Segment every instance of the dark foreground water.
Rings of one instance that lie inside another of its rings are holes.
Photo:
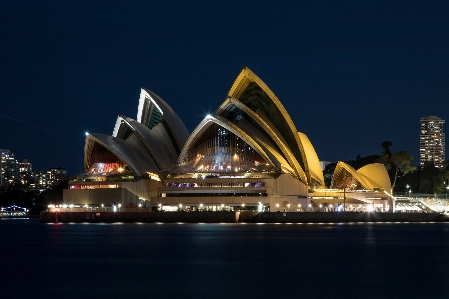
[[[449,223],[304,224],[41,224],[36,220],[0,219],[0,298],[229,298],[449,298]]]

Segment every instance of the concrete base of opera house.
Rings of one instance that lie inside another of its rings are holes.
[[[130,223],[138,222],[149,223],[153,223],[157,222],[166,223],[184,222],[187,223],[234,223],[238,222],[261,223],[338,223],[361,222],[449,222],[449,216],[444,214],[436,213],[386,213],[364,212],[255,212],[244,211],[242,212],[41,212],[40,217],[40,223],[115,223],[119,222]]]

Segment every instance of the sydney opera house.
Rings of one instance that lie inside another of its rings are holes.
[[[249,69],[244,67],[233,84],[226,97],[213,114],[205,116],[191,134],[174,110],[160,97],[148,89],[141,89],[136,120],[119,114],[112,135],[93,133],[86,136],[84,150],[84,174],[71,179],[63,199],[65,204],[110,208],[118,206],[122,209],[136,209],[174,211],[223,210],[294,211],[381,210],[393,210],[390,180],[383,164],[371,164],[357,170],[342,162],[337,164],[330,186],[325,186],[322,169],[317,155],[308,137],[297,130],[289,115],[279,100],[266,84]]]

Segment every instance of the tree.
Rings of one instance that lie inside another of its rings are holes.
[[[419,187],[420,191],[424,192],[424,191],[436,194],[440,194],[445,193],[448,191],[446,188],[447,187],[449,171],[437,167],[436,168],[434,164],[429,162],[424,164],[424,167],[420,171],[420,179],[421,179]]]
[[[443,166],[444,176],[445,184],[448,185],[444,187],[446,187],[449,186],[449,160],[447,160],[443,162]]]
[[[431,191],[433,187],[432,182],[433,181],[427,178],[421,178],[419,182],[419,191],[422,192],[428,193],[428,191]]]
[[[439,173],[433,177],[433,193],[436,194],[440,194],[445,192],[445,175],[444,171],[440,170],[439,169]]]
[[[381,145],[383,149],[383,155],[389,155],[390,157],[391,153],[390,148],[392,146],[392,142],[390,141],[385,141],[381,143]]]
[[[396,181],[398,177],[406,175],[407,173],[414,172],[417,168],[413,165],[411,165],[411,161],[413,160],[413,156],[404,151],[400,151],[389,155],[385,154],[381,157],[380,162],[384,164],[388,170],[393,168],[393,174],[392,189],[393,191],[396,184]]]

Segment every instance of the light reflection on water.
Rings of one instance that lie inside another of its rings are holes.
[[[104,223],[86,224],[40,224],[37,219],[0,221],[0,263],[3,275],[0,281],[0,289],[7,287],[15,290],[16,298],[35,297],[37,289],[40,296],[71,298],[93,297],[108,298],[154,297],[159,298],[265,298],[269,297],[342,298],[449,298],[449,290],[446,285],[449,280],[449,223],[331,223],[295,225],[283,224],[206,224],[170,223],[108,224]]]

